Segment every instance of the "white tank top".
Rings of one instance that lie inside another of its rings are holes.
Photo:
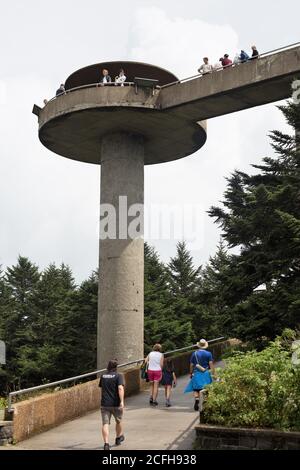
[[[161,370],[160,361],[161,361],[162,353],[161,353],[157,351],[151,351],[149,355],[149,362],[148,369],[152,371],[159,371]]]

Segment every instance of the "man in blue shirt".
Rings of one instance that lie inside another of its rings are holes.
[[[197,411],[199,410],[199,404],[200,392],[204,387],[206,385],[212,382],[210,371],[215,374],[213,359],[211,352],[207,351],[208,345],[207,341],[205,339],[201,339],[197,344],[198,348],[198,351],[193,352],[190,359],[190,371],[195,400],[194,406],[194,410]]]

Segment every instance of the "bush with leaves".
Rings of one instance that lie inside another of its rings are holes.
[[[5,409],[7,405],[7,399],[3,397],[0,397],[0,409]]]
[[[220,381],[213,383],[208,389],[208,396],[204,412],[204,418],[207,423],[229,426],[252,427],[264,427],[285,430],[300,430],[300,368],[292,365],[291,356],[291,343],[297,334],[291,330],[285,330],[282,336],[277,338],[262,351],[236,352],[226,363],[226,367],[219,372]]]

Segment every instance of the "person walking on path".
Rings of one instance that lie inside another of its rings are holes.
[[[165,359],[163,366],[162,373],[162,378],[161,383],[165,388],[166,407],[171,407],[171,403],[170,400],[172,388],[176,386],[177,382],[176,374],[175,373],[173,361],[170,359]]]
[[[153,351],[149,353],[149,354],[145,360],[146,364],[147,364],[148,368],[147,372],[149,381],[151,383],[150,392],[150,399],[149,401],[150,405],[157,406],[158,404],[157,399],[159,382],[161,381],[162,377],[162,370],[164,361],[164,357],[162,353],[161,354],[162,346],[159,344],[155,344],[153,347]]]
[[[101,405],[102,427],[102,434],[104,442],[104,450],[110,450],[109,439],[109,428],[112,416],[114,417],[116,424],[116,434],[115,445],[120,445],[125,439],[123,432],[122,420],[124,407],[124,380],[123,375],[117,372],[117,368],[118,364],[116,360],[111,360],[108,364],[106,372],[101,375],[99,386],[101,389]]]
[[[211,352],[207,351],[208,345],[207,341],[205,339],[201,339],[197,344],[198,350],[192,353],[190,360],[190,375],[191,379],[184,392],[186,393],[192,391],[194,392],[194,396],[195,400],[194,405],[194,410],[197,411],[199,410],[199,406],[200,392],[204,387],[212,382],[211,371],[214,376],[215,374],[215,370],[213,361],[213,357]]]

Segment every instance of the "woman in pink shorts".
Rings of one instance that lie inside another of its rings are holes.
[[[162,346],[159,344],[155,344],[153,347],[153,351],[149,353],[146,359],[146,363],[148,367],[147,374],[148,374],[148,378],[151,383],[150,396],[150,405],[157,406],[158,404],[157,399],[159,382],[161,381],[162,375],[162,369],[164,361],[164,357],[161,352]]]

